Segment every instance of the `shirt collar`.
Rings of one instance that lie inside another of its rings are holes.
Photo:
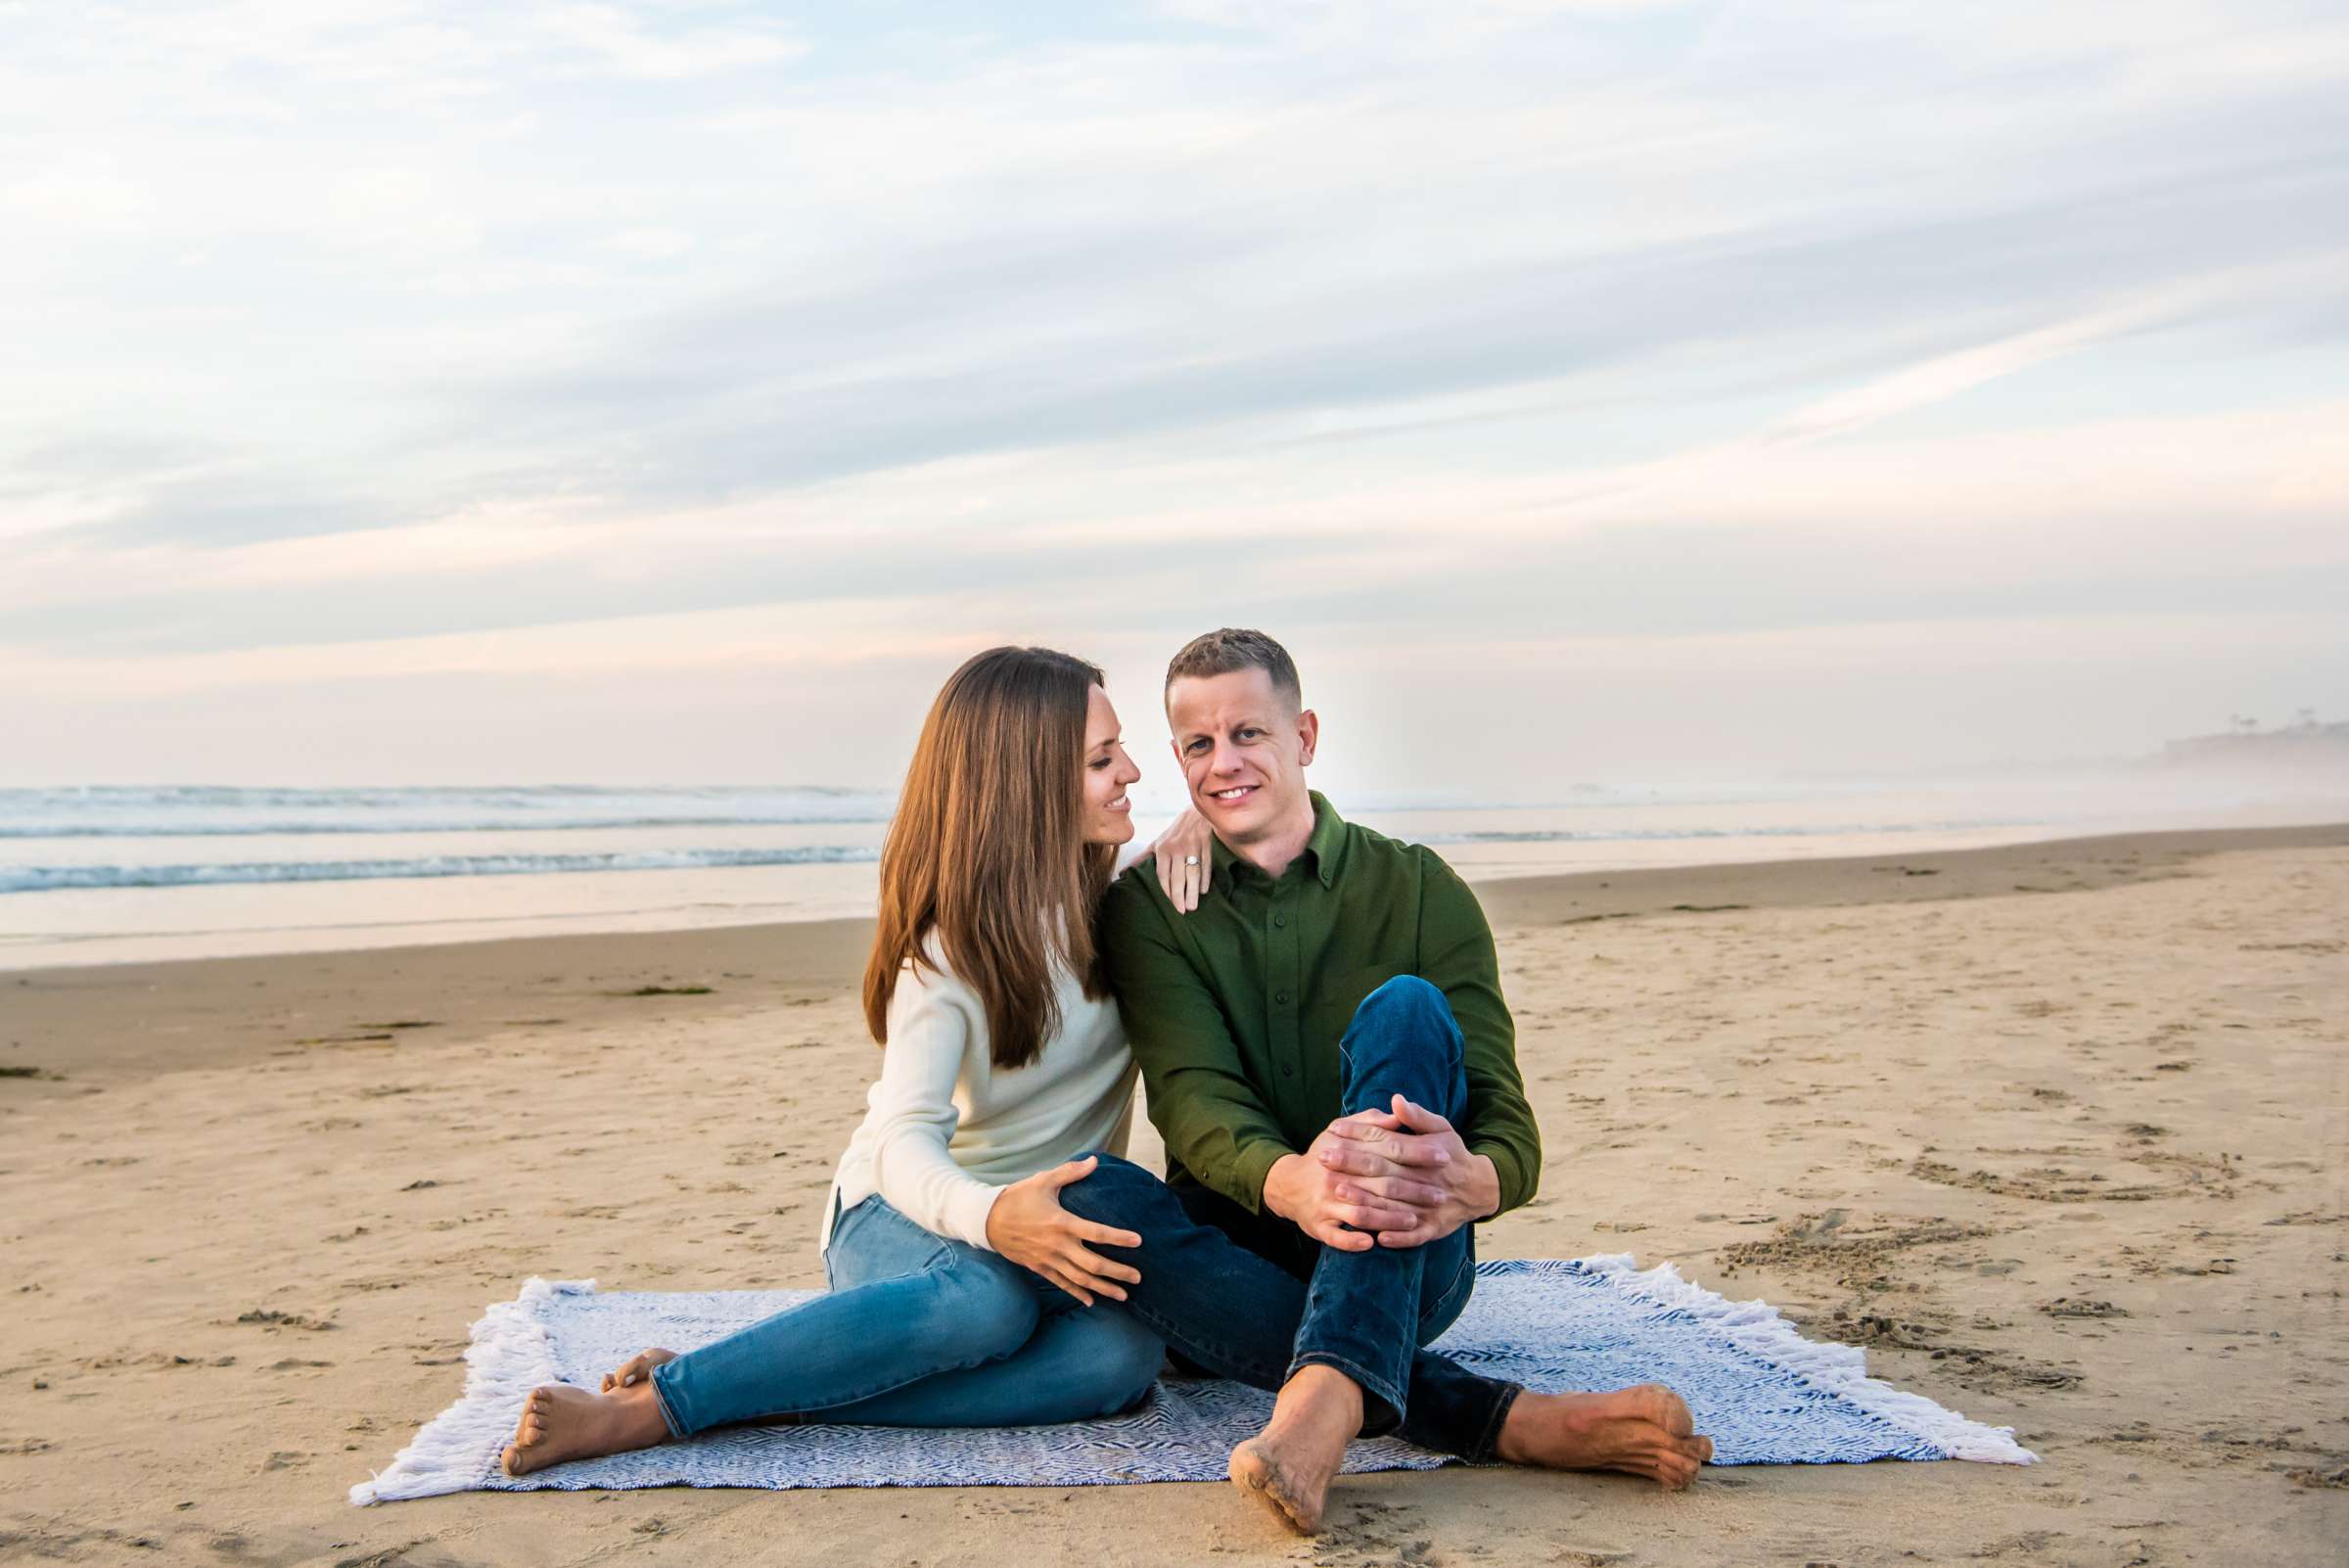
[[[1311,860],[1314,874],[1325,888],[1333,886],[1342,862],[1347,840],[1346,823],[1320,792],[1309,792],[1314,812],[1314,826],[1300,860]],[[1254,866],[1226,846],[1220,838],[1211,836],[1210,858],[1211,872],[1228,882],[1238,866]]]
[[[1345,821],[1318,791],[1311,793],[1315,814],[1315,825],[1306,852],[1313,857],[1317,874],[1325,888],[1333,885],[1340,868],[1348,836]]]

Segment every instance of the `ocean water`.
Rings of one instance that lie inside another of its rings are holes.
[[[307,789],[197,786],[0,789],[0,968],[419,944],[557,932],[711,926],[868,914],[892,800],[888,792],[821,787],[622,789],[555,786]],[[1531,805],[1369,795],[1338,803],[1368,826],[1435,848],[1473,879],[1556,872],[1956,848],[2113,829],[2276,819],[2274,801],[2102,778],[1953,784],[1807,783],[1579,786]],[[1181,804],[1136,794],[1139,839],[1153,837]]]

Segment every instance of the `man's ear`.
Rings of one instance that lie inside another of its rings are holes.
[[[1313,759],[1317,742],[1318,724],[1317,716],[1311,709],[1300,713],[1298,719],[1298,730],[1300,741],[1299,765],[1310,765]]]

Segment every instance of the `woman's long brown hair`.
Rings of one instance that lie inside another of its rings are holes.
[[[878,929],[862,986],[865,1017],[874,1039],[886,1046],[886,1015],[903,963],[934,969],[921,947],[935,931],[948,967],[982,1001],[994,1064],[1003,1069],[1031,1064],[1062,1022],[1052,980],[1056,961],[1081,978],[1087,997],[1107,994],[1094,941],[1093,914],[1115,867],[1114,847],[1084,843],[1082,771],[1090,688],[1103,682],[1098,668],[1048,648],[998,647],[973,657],[949,677],[928,714],[881,853]]]

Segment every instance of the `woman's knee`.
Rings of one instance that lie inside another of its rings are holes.
[[[1086,1360],[1098,1414],[1109,1414],[1129,1408],[1146,1398],[1166,1361],[1165,1343],[1142,1323],[1123,1311],[1095,1308],[1088,1314],[1092,1341]]]
[[[925,1336],[935,1352],[961,1364],[977,1364],[1011,1353],[1027,1342],[1037,1326],[1041,1314],[1033,1289],[1010,1268],[990,1255],[957,1246],[953,1255],[926,1275],[932,1294],[924,1315]]]
[[[1158,1335],[1133,1318],[1121,1314],[1123,1324],[1117,1353],[1113,1360],[1128,1392],[1128,1404],[1138,1402],[1156,1381],[1166,1362],[1166,1345]]]

